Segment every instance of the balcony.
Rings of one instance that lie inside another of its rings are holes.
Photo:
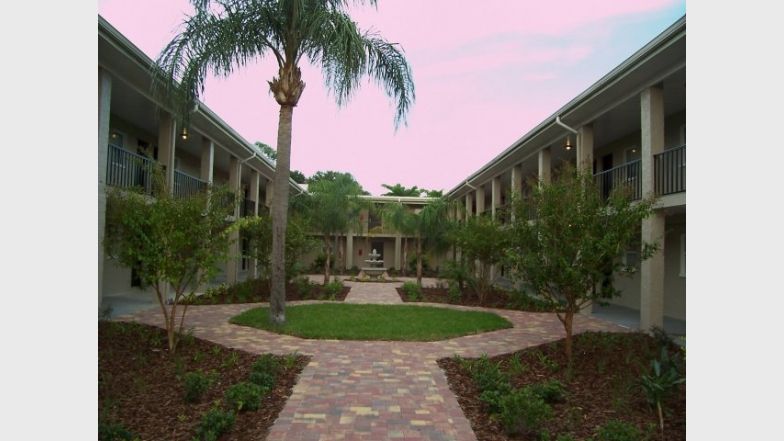
[[[151,194],[153,185],[152,172],[156,163],[151,159],[131,152],[110,144],[108,148],[107,162],[106,181],[107,185],[123,188],[142,188],[146,194]]]
[[[613,190],[620,188],[627,191],[631,200],[638,200],[641,198],[642,190],[640,177],[642,164],[641,160],[635,160],[627,163],[596,174],[594,176],[595,181],[598,186],[603,197],[607,198]]]
[[[255,201],[248,199],[243,199],[241,203],[240,212],[241,217],[250,217],[255,215]]]
[[[174,170],[174,195],[178,197],[185,197],[207,190],[207,182],[178,170]]]
[[[685,192],[686,176],[686,145],[667,150],[661,153],[654,155],[654,169],[655,173],[654,180],[654,187],[657,195],[667,195],[681,192]]]

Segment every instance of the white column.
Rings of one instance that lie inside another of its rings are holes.
[[[354,265],[354,255],[353,242],[354,236],[353,232],[348,232],[346,236],[346,250],[345,269],[347,270],[351,269]]]
[[[158,160],[165,168],[165,183],[170,194],[174,192],[175,147],[176,139],[176,121],[170,113],[161,110],[159,126],[158,143],[159,153]]]
[[[200,179],[211,185],[213,181],[214,159],[214,144],[212,140],[205,137],[206,138],[202,138],[201,156],[200,167]]]
[[[512,167],[511,171],[510,196],[510,203],[515,197],[519,197],[522,193],[522,168],[519,164]],[[513,221],[515,220],[514,210],[510,208],[510,220]]]
[[[552,148],[548,147],[543,149],[538,152],[538,179],[540,183],[547,184],[551,183],[551,149]]]
[[[249,197],[253,202],[253,215],[258,217],[259,203],[259,195],[260,175],[258,171],[251,169],[250,172],[250,182]],[[258,277],[258,260],[254,258],[250,261],[248,277],[254,279]]]
[[[473,196],[470,192],[465,195],[465,216],[466,222],[472,216],[473,206]]]
[[[640,265],[640,306],[640,330],[649,331],[652,326],[663,327],[664,275],[664,238],[665,216],[663,212],[657,212],[642,222],[642,240],[646,242],[658,241],[660,249],[652,258],[642,261]],[[641,159],[642,163],[641,180],[643,197],[654,193],[654,166],[653,161],[654,155],[663,151],[664,145],[664,106],[662,88],[652,87],[643,91],[641,95]]]
[[[98,70],[98,306],[100,310],[102,304],[103,286],[104,251],[103,245],[105,228],[106,200],[106,180],[108,153],[108,148],[110,125],[110,111],[111,101],[112,79],[110,75],[100,67]]]
[[[485,190],[483,186],[478,186],[475,192],[476,194],[475,198],[476,208],[476,215],[483,213],[485,208]]]
[[[491,190],[491,215],[493,219],[496,219],[496,211],[500,208],[501,200],[501,181],[500,177],[496,177],[492,179]]]
[[[593,129],[591,125],[585,125],[578,129],[576,154],[577,158],[576,163],[578,171],[587,171],[591,173],[593,172],[593,160],[594,140]]]
[[[401,246],[402,238],[399,233],[395,238],[395,247],[394,266],[395,270],[400,271],[401,269]]]
[[[238,280],[239,262],[241,251],[238,232],[236,230],[231,233],[231,239],[232,243],[230,247],[226,269],[226,278],[228,284],[235,284]],[[240,193],[241,177],[241,164],[238,158],[231,156],[229,166],[229,184],[231,191],[235,193],[238,198],[243,197]],[[240,216],[239,203],[235,205],[234,214],[235,220]]]

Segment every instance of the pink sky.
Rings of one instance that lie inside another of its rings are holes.
[[[373,28],[390,41],[400,43],[413,70],[417,99],[408,118],[408,125],[394,132],[392,103],[376,85],[367,82],[346,107],[339,108],[325,90],[319,69],[303,66],[303,78],[308,85],[293,116],[292,167],[309,176],[320,170],[350,171],[371,194],[384,193],[381,183],[449,190],[686,13],[684,0],[601,1],[509,1],[459,2],[452,0],[404,1],[381,0],[377,9],[369,7],[354,8],[352,15],[363,29]],[[227,79],[208,79],[203,101],[246,139],[276,145],[278,106],[268,92],[267,81],[278,71],[273,59],[267,59],[242,69]],[[185,17],[192,10],[187,0],[99,0],[99,13],[154,60]]]

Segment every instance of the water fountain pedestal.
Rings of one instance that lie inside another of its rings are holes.
[[[361,268],[358,277],[360,280],[370,278],[368,279],[381,280],[388,279],[387,268],[383,267],[383,260],[379,260],[380,255],[374,248],[369,255],[370,259],[365,260],[369,265]]]

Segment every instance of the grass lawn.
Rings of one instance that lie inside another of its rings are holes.
[[[420,341],[432,341],[512,327],[512,323],[494,313],[471,311],[461,311],[444,308],[400,305],[324,304],[290,306],[286,308],[286,324],[282,327],[273,326],[269,321],[267,308],[257,308],[246,311],[232,318],[230,323],[258,328],[299,337],[315,339],[366,340]]]

